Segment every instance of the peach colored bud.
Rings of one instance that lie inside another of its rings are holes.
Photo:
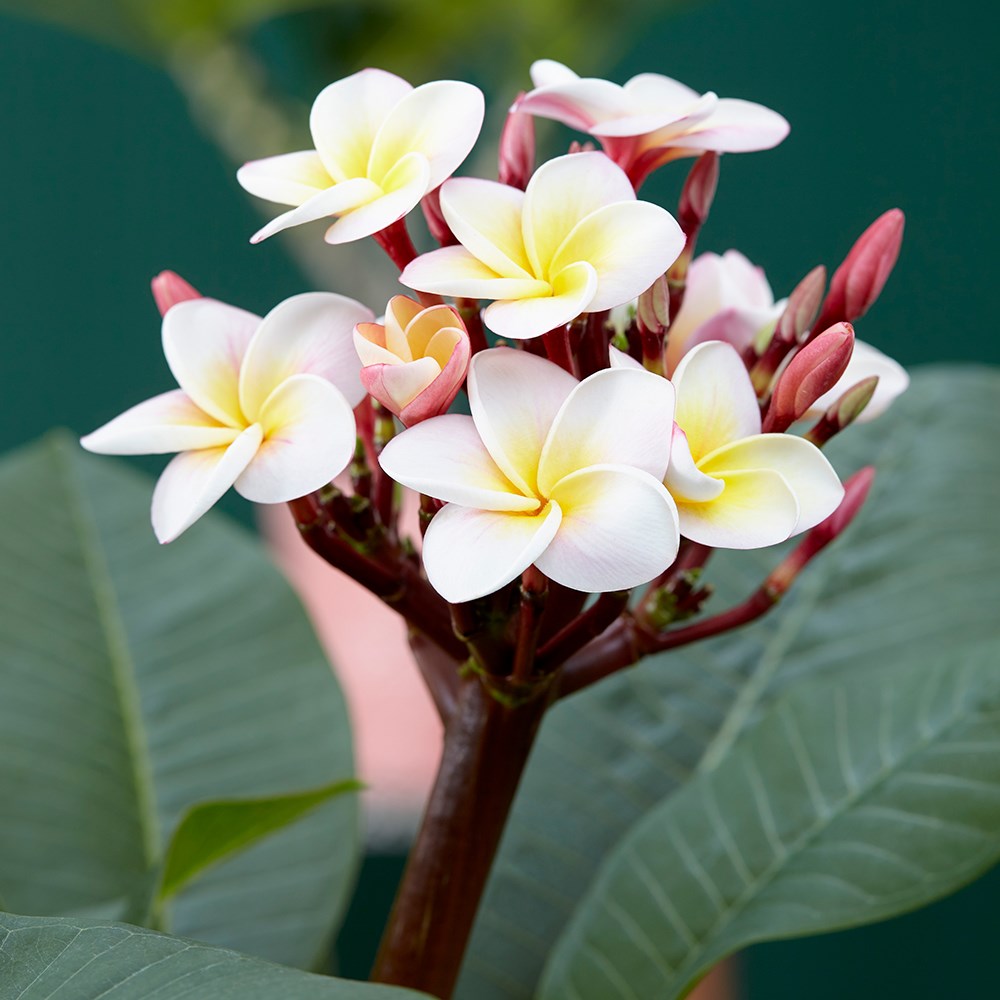
[[[499,182],[524,190],[534,170],[535,156],[535,143],[534,120],[532,115],[512,109],[508,114],[499,142]],[[517,100],[525,95],[522,91]]]
[[[458,245],[458,241],[444,217],[440,202],[440,188],[436,188],[423,198],[421,202],[421,207],[431,235],[441,247]]]
[[[162,317],[174,305],[180,302],[201,298],[201,294],[186,281],[173,271],[165,270],[152,279],[151,285],[153,297]]]
[[[816,328],[823,329],[839,321],[852,322],[864,315],[880,294],[898,258],[906,218],[900,209],[892,209],[883,214],[865,230],[835,273]]]
[[[686,180],[679,199],[678,221],[686,234],[699,228],[707,219],[716,191],[719,175],[719,157],[717,153],[708,152],[701,155],[695,162]]]

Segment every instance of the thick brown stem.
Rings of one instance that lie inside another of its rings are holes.
[[[372,974],[374,981],[418,989],[440,998],[451,997],[481,897],[520,778],[553,689],[552,677],[528,687],[504,688],[501,680],[473,674],[464,680],[456,710],[446,730],[442,762],[415,845],[412,850]]]

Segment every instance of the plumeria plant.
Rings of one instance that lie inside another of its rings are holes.
[[[327,86],[315,100],[309,121],[314,148],[247,163],[237,177],[248,193],[289,208],[259,230],[254,243],[301,224],[331,244],[374,238],[401,272],[386,302],[362,304],[331,290],[293,296],[262,318],[204,295],[171,271],[153,281],[166,359],[178,387],[137,405],[82,439],[85,449],[107,455],[173,454],[152,495],[154,535],[172,545],[231,488],[257,504],[287,504],[306,546],[380,598],[404,619],[415,662],[444,724],[441,765],[371,975],[375,982],[451,998],[523,773],[547,713],[566,712],[649,657],[669,677],[674,650],[727,634],[771,612],[825,548],[848,534],[878,473],[867,461],[842,478],[824,452],[830,441],[885,413],[909,382],[898,363],[855,337],[854,326],[877,300],[900,252],[904,216],[890,209],[865,231],[830,280],[819,266],[777,302],[763,271],[737,251],[695,253],[717,187],[721,154],[769,150],[789,133],[785,119],[758,104],[699,93],[661,74],[641,73],[621,87],[543,59],[530,69],[534,87],[514,100],[500,139],[498,178],[453,177],[479,138],[485,103],[476,87],[456,81],[412,85],[385,70],[368,69]],[[665,798],[639,782],[629,792],[647,805],[611,837],[599,871],[585,873],[544,931],[526,926],[520,944],[530,968],[486,948],[459,991],[465,997],[642,998],[683,996],[713,963],[747,942],[861,923],[921,904],[967,880],[996,858],[997,788],[985,807],[976,792],[998,779],[997,759],[976,753],[996,738],[996,709],[968,695],[972,666],[961,684],[949,675],[887,673],[872,687],[789,686],[790,699],[752,728],[754,699],[767,674],[740,674],[736,701],[743,707]],[[691,161],[675,213],[639,197],[649,174]],[[535,166],[534,123],[541,116],[577,130],[569,152]],[[249,842],[322,801],[318,792],[270,822],[248,813],[226,850]],[[742,597],[732,600],[728,550],[764,550]],[[195,877],[170,854],[150,914],[162,913],[173,887]],[[560,821],[567,829],[608,824],[584,795]],[[418,205],[437,247],[419,254],[407,228]],[[483,934],[502,931],[504,884]],[[419,509],[419,533],[403,527],[408,491]],[[327,996],[288,982],[266,996]],[[596,720],[572,731],[578,744],[601,739]],[[522,875],[505,892],[529,899],[536,880]],[[346,985],[332,996],[404,996]],[[210,824],[185,849],[210,851]],[[515,847],[532,852],[523,828]]]

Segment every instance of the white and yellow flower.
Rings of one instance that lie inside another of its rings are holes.
[[[396,75],[377,69],[366,69],[327,86],[314,101],[309,121],[315,149],[276,156],[247,163],[237,173],[238,182],[249,192],[266,200],[296,207],[272,220],[251,239],[256,243],[288,227],[327,217],[338,217],[326,231],[325,240],[332,245],[349,242],[377,233],[408,213],[428,193],[450,176],[468,155],[477,140],[484,116],[483,94],[471,84],[454,81],[437,81],[414,88]]]
[[[263,318],[206,297],[172,305],[163,318],[163,351],[180,388],[140,403],[81,440],[84,447],[93,452],[118,455],[180,453],[167,466],[155,488],[151,511],[154,530],[161,543],[173,540],[200,517],[232,486],[249,501],[278,504],[320,489],[348,465],[356,443],[353,408],[365,396],[351,334],[356,323],[373,319],[371,311],[356,301],[330,293],[308,293],[283,301]]]
[[[461,245],[441,248],[417,258],[406,267],[399,280],[405,285],[425,292],[494,300],[483,315],[488,326],[501,337],[528,339],[570,322],[581,313],[603,311],[634,299],[673,263],[683,248],[684,236],[673,217],[661,207],[637,200],[626,175],[602,153],[579,153],[556,158],[539,167],[524,191],[495,182],[471,178],[450,179],[441,189],[441,205],[445,218]]]
[[[662,432],[672,421],[674,391],[667,380],[638,369],[605,369],[580,382],[552,363],[524,352],[499,347],[474,356],[468,381],[471,416],[445,415],[425,421],[393,438],[380,455],[381,466],[397,482],[447,503],[432,519],[424,539],[423,560],[430,583],[451,603],[465,602],[497,591],[532,565],[560,584],[588,593],[627,589],[653,579],[673,561],[679,544],[675,506],[662,482],[669,458],[670,436]]]

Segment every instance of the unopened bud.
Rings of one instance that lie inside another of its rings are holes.
[[[805,414],[815,401],[834,386],[844,373],[850,360],[854,344],[854,332],[850,324],[840,323],[824,332],[797,352],[780,376],[774,389],[763,427],[763,432],[781,432]]]
[[[832,437],[856,421],[869,404],[879,383],[879,376],[873,375],[858,382],[841,395],[825,412],[817,423],[804,437],[820,448]]]
[[[708,217],[714,198],[719,177],[719,155],[714,152],[707,152],[698,157],[688,175],[680,195],[678,211],[678,222],[685,233],[689,233],[701,227]]]
[[[897,260],[903,235],[905,217],[900,209],[892,209],[881,216],[861,235],[835,273],[817,326],[821,329],[839,321],[852,322],[864,315],[880,294]]]
[[[535,156],[535,143],[534,116],[516,110],[517,102],[525,95],[522,91],[507,117],[499,142],[499,182],[524,190],[534,170]]]
[[[779,320],[774,335],[774,341],[791,345],[800,341],[812,325],[823,297],[826,285],[826,269],[821,264],[809,272],[794,289],[789,297],[785,310]]]
[[[592,141],[587,141],[581,142],[577,140],[573,140],[570,144],[568,152],[570,154],[595,151],[596,147]]]
[[[636,317],[637,323],[641,332],[662,335],[670,323],[669,300],[669,288],[667,279],[665,275],[660,275],[649,288],[640,295],[637,302]]]
[[[173,271],[163,271],[151,281],[152,294],[162,317],[170,308],[180,302],[201,298],[201,294],[192,286]]]
[[[421,199],[421,207],[431,235],[441,247],[458,245],[458,241],[444,217],[440,202],[440,188],[436,188]]]

